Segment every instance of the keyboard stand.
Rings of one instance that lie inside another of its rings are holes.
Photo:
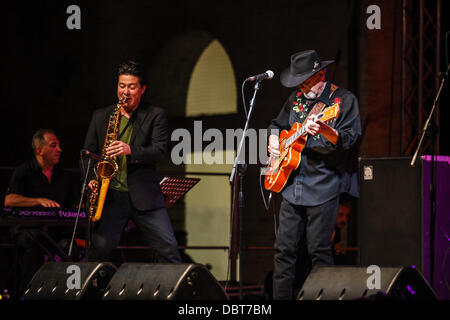
[[[25,229],[20,230],[26,232],[29,237],[37,244],[44,254],[48,256],[51,261],[58,261],[57,256],[58,256],[62,259],[59,261],[69,261],[67,262],[73,261],[60,247],[50,236],[47,232],[40,229],[39,228],[38,235],[35,235],[32,231]]]

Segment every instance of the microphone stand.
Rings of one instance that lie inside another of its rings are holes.
[[[441,83],[433,104],[431,111],[424,125],[418,146],[410,163],[411,167],[414,167],[426,133],[430,133],[432,140],[432,150],[430,168],[430,186],[429,191],[430,213],[430,259],[430,283],[433,287],[434,274],[434,247],[435,243],[434,239],[435,233],[436,195],[435,172],[435,163],[436,141],[436,134],[437,130],[435,122],[431,127],[431,120],[433,116],[443,88],[444,88],[448,79],[448,75],[450,67],[448,63],[446,72],[442,75]]]
[[[68,255],[70,258],[72,250],[79,218],[81,208],[86,190],[87,183],[87,179],[89,174],[91,163],[91,157],[89,157],[87,167],[85,174],[81,191],[81,195],[75,222],[72,236],[69,248]],[[87,263],[88,261],[89,238],[89,237],[87,236],[86,242],[85,245],[85,257]],[[91,234],[90,233],[90,218],[89,214],[86,215],[87,221],[87,235]]]
[[[238,188],[238,208],[237,212],[239,217],[239,229],[238,244],[239,266],[239,284],[240,300],[243,300],[243,292],[242,269],[242,258],[241,256],[243,244],[242,238],[243,232],[244,197],[244,177],[247,169],[247,165],[245,161],[245,154],[243,159],[239,159],[243,151],[243,147],[251,116],[254,105],[257,92],[260,86],[260,81],[256,81],[254,88],[253,96],[250,102],[250,106],[242,136],[239,145],[237,155],[235,159],[229,181],[233,186],[233,200],[236,193],[236,188]],[[233,211],[236,209],[233,203]],[[234,218],[237,216],[233,213]],[[234,225],[234,221],[232,225],[232,229]],[[233,252],[233,249],[229,250]],[[237,178],[237,184],[236,181],[236,176]]]

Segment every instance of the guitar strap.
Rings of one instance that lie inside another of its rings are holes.
[[[320,113],[327,107],[328,107],[326,104],[321,101],[320,101],[316,103],[308,115],[308,117],[313,116],[314,116]],[[329,98],[330,100],[333,94],[338,88],[339,87],[331,83],[330,90]]]

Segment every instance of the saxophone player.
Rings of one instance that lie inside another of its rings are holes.
[[[110,158],[115,158],[119,172],[110,181],[101,217],[93,226],[92,242],[88,252],[88,261],[109,261],[111,252],[119,243],[122,232],[130,219],[137,225],[145,241],[155,252],[159,262],[167,262],[176,263],[181,262],[177,244],[169,217],[166,210],[165,201],[159,183],[159,178],[156,173],[155,164],[163,158],[167,148],[169,135],[167,116],[163,109],[147,104],[141,99],[146,89],[146,83],[141,65],[133,61],[128,61],[119,65],[117,72],[117,97],[121,104],[117,127],[117,139],[105,146],[105,139],[109,119],[116,106],[109,106],[95,111],[92,117],[85,140],[84,148],[95,154],[105,154]],[[92,189],[93,181],[89,185]]]

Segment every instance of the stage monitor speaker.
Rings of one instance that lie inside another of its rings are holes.
[[[134,263],[124,263],[117,271],[111,280],[103,296],[103,300],[228,300],[226,293],[214,277],[203,265],[197,264],[156,264]]]
[[[83,263],[69,262],[47,262],[36,273],[28,285],[23,296],[25,300],[100,300],[103,295],[105,289],[117,269],[112,263],[87,262]]]
[[[298,300],[376,300],[436,300],[436,296],[432,289],[423,277],[415,268],[407,267],[391,267],[379,268],[378,272],[366,267],[346,266],[324,266],[313,269],[307,278],[297,297]],[[374,276],[378,276],[379,282],[374,280]]]

